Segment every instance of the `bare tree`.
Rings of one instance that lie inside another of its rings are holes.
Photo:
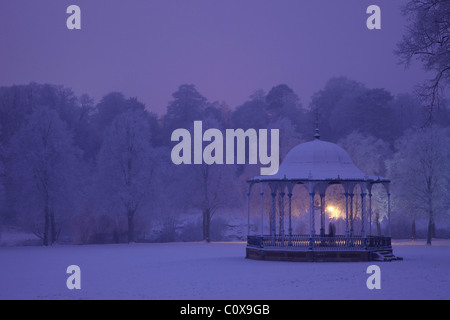
[[[5,185],[5,179],[4,160],[4,152],[1,141],[0,142],[0,214],[2,211],[6,194]],[[1,226],[0,228],[0,241],[1,239]],[[1,124],[0,126],[0,137],[1,135]],[[0,222],[1,224],[1,219]]]
[[[149,188],[153,173],[153,163],[151,151],[150,136],[150,130],[144,116],[143,112],[136,112],[130,111],[120,115],[115,118],[106,134],[105,139],[100,151],[98,164],[99,166],[99,185],[101,186],[105,201],[116,204],[127,217],[128,227],[128,242],[134,242],[134,218],[137,211],[142,203],[148,195]]]
[[[66,215],[75,207],[77,191],[76,182],[81,170],[79,163],[80,151],[73,146],[72,138],[64,123],[59,117],[55,111],[48,108],[39,108],[33,112],[27,124],[13,137],[8,156],[8,168],[11,172],[12,184],[16,210],[20,212],[28,224],[34,225],[34,232],[43,239],[44,246],[51,245],[56,241],[60,228],[57,228],[56,220],[57,214],[61,213],[58,219],[62,219],[62,213]],[[43,224],[36,214],[43,214]]]
[[[420,213],[425,214],[428,218],[427,244],[431,244],[434,231],[436,216],[445,211],[448,205],[447,201],[449,189],[450,169],[449,165],[450,151],[450,141],[448,128],[441,128],[433,126],[415,132],[410,130],[401,138],[397,142],[396,152],[392,160],[387,161],[388,170],[389,176],[392,180],[393,194],[395,194],[396,202],[406,208],[411,212],[412,223],[414,223],[415,214]]]
[[[439,110],[442,99],[442,92],[446,86],[450,83],[450,1],[446,0],[410,0],[403,9],[403,13],[409,20],[407,31],[403,38],[399,43],[395,52],[399,57],[402,64],[409,66],[412,60],[416,59],[420,61],[427,71],[431,71],[435,76],[419,86],[419,95],[423,100],[427,107],[428,115],[428,123],[432,123],[434,114],[435,108]]]

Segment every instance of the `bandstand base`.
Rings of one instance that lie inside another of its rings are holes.
[[[247,247],[246,250],[246,258],[256,260],[279,261],[306,262],[347,262],[370,261],[380,261],[380,255],[388,253],[392,254],[392,249],[374,250],[284,250],[279,248],[275,249]]]

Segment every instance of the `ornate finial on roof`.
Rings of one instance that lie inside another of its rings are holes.
[[[315,131],[314,138],[319,140],[320,139],[319,124],[319,116],[320,114],[318,108],[316,108],[315,113],[316,122],[315,124],[316,126]]]

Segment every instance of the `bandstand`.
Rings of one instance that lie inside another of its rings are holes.
[[[248,213],[249,233],[247,237],[246,258],[260,260],[309,261],[389,261],[399,259],[393,255],[391,243],[390,224],[390,217],[391,213],[390,202],[389,180],[382,177],[369,176],[356,167],[347,152],[336,144],[321,140],[317,129],[313,141],[300,144],[289,151],[275,175],[257,176],[247,181],[249,185],[247,194],[248,200]],[[342,185],[345,199],[345,234],[325,234],[325,194],[328,187],[336,184]],[[292,199],[294,188],[297,184],[305,187],[309,196],[309,234],[293,234],[292,213]],[[372,235],[372,187],[376,184],[381,184],[385,187],[387,200],[387,216],[388,223],[386,235]],[[251,191],[259,184],[260,208],[260,234],[250,234],[250,203]],[[361,223],[357,233],[354,229],[354,215],[353,200],[355,196],[361,197],[360,215]],[[271,221],[264,221],[264,204],[263,195],[269,190],[271,197]],[[320,214],[320,231],[316,232],[316,219],[315,214]],[[315,199],[320,201],[320,212],[315,212]],[[264,226],[267,222],[270,227],[270,234],[264,234]],[[277,195],[281,198],[279,206],[275,204]],[[369,233],[365,228],[369,224]],[[279,225],[275,224],[279,219]]]

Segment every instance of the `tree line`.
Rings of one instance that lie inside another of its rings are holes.
[[[118,92],[108,93],[97,104],[87,95],[76,96],[71,89],[56,85],[33,83],[0,88],[0,214],[2,224],[17,226],[35,233],[46,246],[64,238],[73,243],[144,241],[158,219],[164,223],[160,238],[167,241],[176,240],[176,217],[200,212],[202,222],[195,235],[186,234],[187,239],[211,240],[211,223],[217,213],[233,210],[245,211],[247,179],[258,174],[258,165],[175,165],[170,161],[171,133],[178,128],[192,129],[194,120],[202,120],[205,126],[222,130],[229,128],[280,129],[280,160],[294,145],[312,140],[318,112],[320,132],[322,139],[340,144],[348,151],[357,165],[367,173],[392,178],[394,210],[399,216],[409,217],[413,226],[417,217],[428,216],[430,235],[437,217],[448,215],[450,206],[448,199],[450,172],[449,109],[442,105],[432,125],[427,122],[427,109],[411,94],[392,95],[387,89],[372,89],[359,82],[343,77],[331,78],[322,90],[314,94],[308,107],[303,105],[299,96],[286,84],[276,85],[267,92],[260,90],[250,95],[247,101],[233,109],[224,102],[211,102],[191,84],[181,84],[173,94],[164,114],[160,117],[135,97],[129,98]]]

